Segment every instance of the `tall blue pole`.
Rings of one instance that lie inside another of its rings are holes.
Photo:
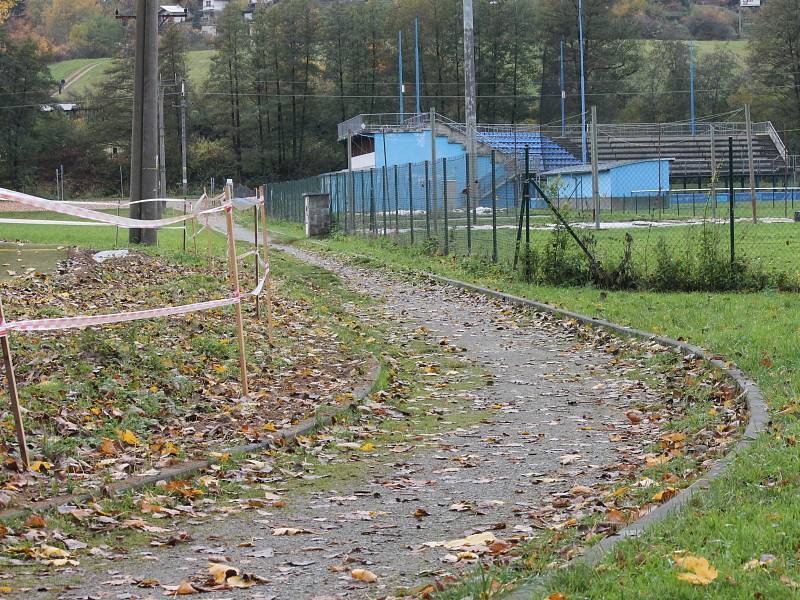
[[[581,116],[582,132],[581,137],[582,159],[583,164],[587,163],[586,119],[585,83],[584,60],[584,43],[583,30],[582,7],[582,0],[578,0],[578,17],[579,33],[580,55],[580,69],[581,105]]]
[[[561,135],[565,137],[566,131],[566,110],[565,101],[566,97],[565,86],[564,57],[564,41],[562,37],[560,44],[560,82],[561,104]]]
[[[696,133],[695,116],[695,98],[694,81],[695,77],[694,58],[694,45],[691,41],[689,44],[690,74],[690,108],[691,130],[693,137]]]
[[[402,37],[402,29],[398,33],[398,52],[399,88],[399,106],[400,120],[402,121],[404,117],[404,94],[403,71],[403,60]]]
[[[419,19],[415,17],[415,79],[416,101],[416,113],[421,114],[420,91],[420,57],[419,34]]]

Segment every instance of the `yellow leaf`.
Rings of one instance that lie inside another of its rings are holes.
[[[179,450],[177,446],[171,442],[168,441],[161,450],[161,456],[177,456]]]
[[[252,579],[245,575],[236,575],[229,577],[226,581],[226,585],[231,588],[235,588],[244,589],[252,587],[256,584],[256,580]]]
[[[374,450],[375,446],[372,442],[367,442],[362,445],[359,449],[364,452],[369,452],[373,450]]]
[[[239,575],[239,571],[236,568],[224,563],[209,563],[208,568],[209,574],[213,577],[216,584],[224,584],[227,578]]]
[[[39,551],[40,555],[46,558],[67,558],[71,555],[69,552],[63,549],[45,544],[42,544]]]
[[[141,442],[134,432],[130,430],[117,430],[117,434],[120,440],[126,444],[132,446],[136,446],[141,445]]]
[[[271,422],[267,422],[263,427],[264,430],[272,432],[278,431],[277,430],[276,426]]]
[[[705,558],[692,556],[687,556],[683,557],[674,557],[675,563],[680,567],[688,571],[678,574],[678,579],[685,581],[694,585],[708,585],[718,577],[719,573]]]
[[[378,579],[377,575],[370,571],[365,569],[353,569],[350,574],[353,579],[364,582],[369,583],[375,583]]]
[[[663,502],[675,496],[678,492],[677,488],[669,487],[657,493],[652,497],[654,501],[659,502]]]
[[[51,469],[53,465],[51,463],[43,461],[35,461],[30,463],[29,467],[31,471],[38,472],[45,472]]]
[[[216,372],[220,374],[225,372],[226,369],[225,366],[216,363],[212,365],[212,369]]]

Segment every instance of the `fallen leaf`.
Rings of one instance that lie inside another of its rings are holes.
[[[571,464],[575,462],[581,458],[581,454],[567,454],[559,457],[559,460],[562,465],[567,465]]]
[[[53,466],[51,463],[43,461],[34,461],[30,463],[29,468],[32,471],[41,473],[50,470]]]
[[[378,579],[377,575],[370,571],[365,569],[355,569],[350,572],[351,577],[356,580],[368,583],[375,583]]]
[[[694,585],[708,585],[718,577],[719,573],[705,558],[693,556],[687,556],[683,557],[674,557],[675,563],[680,567],[687,571],[677,575],[678,579],[685,581]]]
[[[668,487],[661,491],[660,491],[653,495],[652,499],[657,502],[664,502],[677,495],[679,489],[672,487]]]
[[[495,541],[497,538],[490,532],[484,532],[475,534],[462,538],[449,541],[442,544],[445,548],[452,549],[456,549],[467,548],[475,546],[483,546]]]
[[[133,431],[125,429],[127,430],[117,430],[117,434],[120,440],[126,444],[132,446],[138,446],[142,443]]]
[[[629,421],[633,424],[638,424],[643,420],[644,416],[641,412],[632,410],[625,413],[625,415]]]
[[[309,531],[301,528],[282,527],[273,529],[272,535],[279,536],[290,536],[302,534],[306,533],[310,533]]]
[[[164,595],[166,596],[189,595],[194,594],[199,592],[188,580],[183,580],[179,585],[175,586],[163,586],[166,591],[165,591]]]

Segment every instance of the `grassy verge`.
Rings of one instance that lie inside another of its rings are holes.
[[[682,293],[604,292],[590,287],[568,288],[532,286],[509,280],[504,273],[477,261],[428,255],[384,241],[338,238],[320,242],[302,242],[298,226],[277,224],[273,230],[285,240],[344,253],[367,255],[376,263],[395,269],[412,271],[427,270],[673,337],[686,339],[732,359],[759,383],[767,398],[773,415],[773,428],[732,463],[730,470],[679,515],[672,517],[640,539],[627,542],[597,569],[580,569],[558,574],[548,585],[550,592],[559,592],[570,598],[787,598],[796,593],[795,585],[800,581],[800,505],[795,501],[800,493],[800,452],[795,442],[800,431],[800,356],[795,339],[800,331],[799,295],[769,291],[754,293]],[[709,586],[696,586],[677,578],[676,551],[706,557],[720,574]],[[749,561],[765,557],[758,567]]]

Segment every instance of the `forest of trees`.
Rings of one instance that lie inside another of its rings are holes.
[[[252,183],[290,178],[344,167],[344,147],[336,141],[336,123],[359,113],[398,112],[398,31],[402,31],[406,112],[414,112],[414,21],[419,18],[421,55],[421,110],[435,109],[455,120],[463,120],[463,54],[461,0],[333,0],[285,0],[256,10],[252,22],[242,19],[243,4],[231,3],[217,21],[216,51],[206,83],[189,87],[189,179],[197,184],[211,176],[232,176]],[[15,95],[0,95],[0,185],[35,186],[63,163],[74,191],[106,193],[118,188],[120,169],[127,171],[132,85],[131,31],[122,28],[113,65],[102,84],[81,101],[77,116],[37,111],[35,105],[46,101],[53,84],[44,65],[51,55],[47,48],[0,25],[0,87]],[[475,2],[476,55],[479,122],[554,122],[560,117],[559,53],[563,41],[568,115],[580,113],[577,0],[480,0]],[[584,0],[586,90],[602,121],[650,122],[688,119],[689,46],[677,39],[642,42],[662,22],[653,16],[655,4],[641,0]],[[723,49],[696,54],[697,116],[721,114],[751,102],[756,119],[772,119],[780,129],[796,129],[800,112],[800,63],[787,57],[800,57],[800,0],[771,0],[761,12],[746,59]],[[177,82],[187,77],[186,54],[192,42],[185,26],[166,24],[161,34],[161,72],[164,83],[168,181],[173,187],[179,178],[180,145]],[[790,130],[785,137],[791,142],[797,139]]]

